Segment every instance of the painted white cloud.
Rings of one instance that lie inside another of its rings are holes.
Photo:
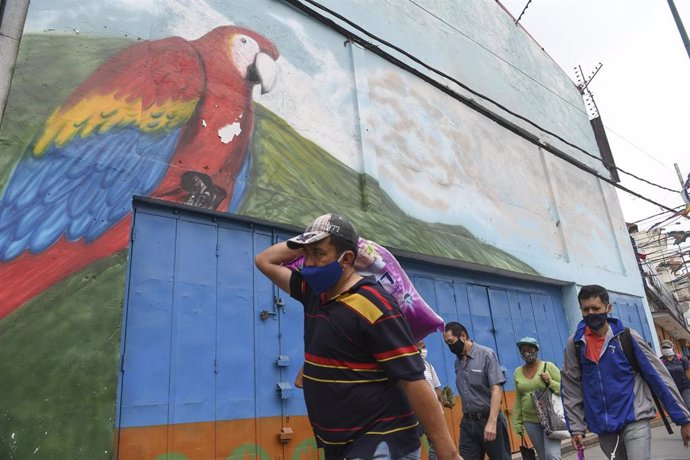
[[[161,0],[161,6],[166,12],[166,18],[169,21],[168,26],[169,35],[176,35],[184,38],[188,40],[194,40],[202,36],[209,31],[221,25],[232,25],[233,22],[213,8],[204,1]],[[127,2],[137,0],[118,0]]]
[[[310,74],[295,66],[288,60],[282,57],[278,60],[280,71],[277,84],[271,92],[260,97],[260,102],[284,119],[301,134],[347,165],[357,170],[361,170],[361,159],[358,130],[354,104],[354,78],[350,70],[344,69],[329,49],[318,47],[301,22],[296,19],[269,14],[270,16],[291,28],[310,60],[310,65],[318,70],[314,73]]]
[[[381,187],[409,214],[426,221],[463,225],[482,240],[513,251],[528,251],[538,240],[539,249],[558,256],[563,250],[554,219],[555,213],[540,153],[536,147],[520,139],[459,102],[450,100],[445,94],[416,78],[395,70],[379,69],[367,75],[369,104],[361,108],[363,122],[369,132],[364,142],[373,145]],[[515,223],[508,227],[504,222]]]

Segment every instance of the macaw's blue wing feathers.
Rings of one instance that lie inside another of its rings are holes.
[[[132,194],[146,195],[153,191],[167,170],[178,139],[180,128],[169,132],[143,133],[133,126],[122,129],[114,129],[104,134],[93,134],[85,138],[77,137],[62,147],[52,146],[40,157],[28,153],[18,164],[0,202],[0,260],[10,260],[26,250],[36,253],[43,251],[64,233],[68,242],[82,239],[86,242],[92,241],[131,211]]]

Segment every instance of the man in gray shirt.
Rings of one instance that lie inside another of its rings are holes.
[[[462,404],[463,416],[460,427],[460,454],[467,460],[483,460],[485,454],[492,460],[510,460],[510,446],[506,420],[500,409],[503,392],[503,385],[506,380],[505,375],[499,365],[497,357],[493,350],[471,341],[466,328],[461,323],[451,322],[445,325],[444,340],[452,353],[456,355],[455,367],[456,373],[456,383]]]

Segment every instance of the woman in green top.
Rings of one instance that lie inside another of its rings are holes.
[[[548,438],[536,414],[531,398],[530,393],[544,389],[546,384],[555,394],[560,395],[560,371],[553,363],[541,361],[538,357],[539,344],[535,338],[525,337],[516,343],[526,364],[515,369],[514,376],[516,392],[515,397],[515,402],[512,413],[512,420],[514,429],[520,436],[524,436],[525,429],[537,451],[539,459],[550,460],[561,460],[561,441]]]

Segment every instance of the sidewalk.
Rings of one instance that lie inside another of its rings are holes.
[[[690,459],[690,449],[684,447],[680,435],[680,428],[672,424],[673,434],[669,435],[660,420],[652,424],[652,452],[651,459],[656,460],[686,460]],[[585,460],[608,460],[601,450],[595,436],[590,434],[586,437]],[[572,448],[569,440],[563,444],[562,460],[576,460],[577,454]],[[513,455],[513,459],[521,459],[519,454]]]

